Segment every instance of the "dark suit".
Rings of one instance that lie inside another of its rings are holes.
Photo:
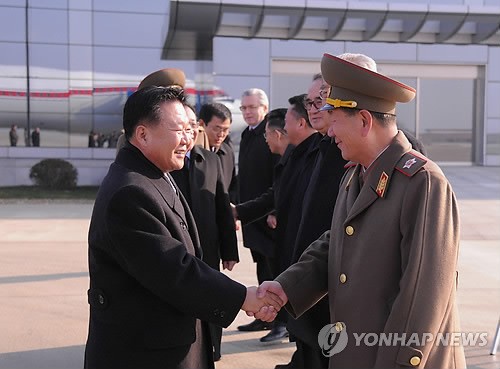
[[[216,154],[195,145],[191,151],[189,163],[189,168],[185,168],[170,173],[189,202],[190,208],[194,216],[203,252],[203,260],[214,269],[219,269],[221,259],[225,261],[239,261],[236,232],[228,195],[223,182],[221,166]],[[183,177],[187,171],[188,183]]]
[[[187,199],[195,220],[203,252],[203,260],[214,269],[220,270],[220,261],[239,261],[235,225],[229,200],[229,196],[223,182],[221,164],[216,154],[196,145],[190,152],[189,164],[178,170],[170,173]],[[222,327],[210,323],[210,329],[215,357],[219,357],[222,335]]]
[[[235,158],[234,151],[230,143],[223,142],[219,148],[216,152],[220,160],[222,167],[223,180],[226,187],[227,192],[229,193],[230,201],[234,203],[239,203],[238,191],[238,187],[235,164]]]
[[[238,175],[239,197],[240,202],[251,200],[259,196],[272,186],[274,167],[280,157],[271,153],[263,135],[265,131],[265,125],[262,121],[257,127],[251,130],[247,127],[242,133],[240,144],[238,165],[239,167]],[[257,274],[258,282],[260,283],[271,278],[269,266],[271,260],[275,253],[274,231],[268,227],[265,219],[262,219],[242,227],[242,231],[244,246],[251,249],[253,259],[257,264]]]
[[[210,352],[211,342],[205,325],[201,320],[227,327],[236,316],[246,296],[245,287],[211,268],[200,260],[202,253],[193,217],[182,194],[177,195],[163,173],[143,156],[139,150],[127,142],[119,153],[102,183],[98,193],[93,212],[89,231],[90,313],[89,331],[85,355],[85,368],[182,368],[191,366],[214,367]]]
[[[276,277],[290,265],[295,237],[300,220],[302,200],[309,180],[315,156],[312,149],[320,139],[320,134],[312,134],[296,147],[289,145],[275,168],[273,187],[257,198],[237,206],[238,217],[241,219],[242,223],[250,221],[266,215],[274,209],[276,213],[277,223],[276,232],[276,254],[273,259],[272,270],[273,278]],[[289,315],[283,310],[278,313],[277,320],[286,324]]]
[[[244,227],[274,212],[278,221],[276,229],[276,246],[280,241],[285,229],[281,224],[286,224],[286,220],[280,221],[287,216],[278,205],[280,199],[282,176],[283,171],[294,149],[294,145],[289,145],[274,168],[273,186],[267,189],[268,190],[256,198],[237,205],[236,209],[239,219]],[[279,260],[281,256],[279,252],[272,258],[271,270],[272,278],[276,277],[282,270],[279,270],[278,265],[280,264]]]
[[[276,238],[276,248],[275,263],[273,273],[275,277],[290,265],[297,230],[301,219],[303,198],[311,175],[316,153],[314,149],[321,138],[320,133],[315,133],[306,138],[296,147],[289,145],[274,170],[274,185],[259,197],[236,206],[239,219],[245,224],[260,218],[275,210],[277,219]]]
[[[325,136],[316,146],[317,154],[310,180],[302,203],[302,216],[299,224],[292,256],[292,263],[297,262],[304,250],[325,232],[330,229],[331,221],[340,183],[345,170],[346,161],[341,157],[341,152],[329,136]],[[317,342],[318,333],[325,325],[330,323],[330,319],[328,297],[324,297],[318,303],[296,320],[290,318],[287,327],[291,334],[296,340],[297,349],[293,359],[298,367],[319,367],[327,368],[329,359],[323,356]]]

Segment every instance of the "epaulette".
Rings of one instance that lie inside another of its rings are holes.
[[[411,177],[415,174],[427,163],[428,159],[413,149],[402,156],[396,165],[395,169],[407,176]]]
[[[349,162],[344,165],[344,169],[347,169],[357,165],[357,163],[351,161]]]

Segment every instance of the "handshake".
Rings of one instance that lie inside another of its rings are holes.
[[[246,297],[241,309],[245,311],[248,316],[253,316],[257,319],[268,322],[273,321],[281,308],[288,302],[288,298],[279,283],[275,281],[265,281],[258,287],[253,286],[251,287],[247,287]]]

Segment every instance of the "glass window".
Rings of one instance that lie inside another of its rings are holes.
[[[416,136],[416,99],[414,99],[408,103],[398,103],[396,107],[397,121],[398,127],[402,129],[406,130]],[[416,78],[396,78],[397,80],[414,88],[416,88],[417,84]]]
[[[419,137],[425,145],[429,158],[435,161],[446,162],[473,162],[472,148],[474,117],[474,79],[432,79],[422,78],[420,82],[419,101],[419,123],[418,130]]]

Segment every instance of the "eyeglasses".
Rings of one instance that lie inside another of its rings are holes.
[[[309,99],[305,99],[304,102],[304,106],[307,111],[311,111],[313,105],[316,109],[320,109],[324,104],[323,103],[323,99],[320,97],[318,97],[313,100]]]
[[[210,130],[217,134],[221,133],[225,134],[229,133],[230,128],[228,127],[224,127],[216,126],[212,124],[208,125],[206,125],[206,129],[209,130]]]
[[[240,106],[240,111],[245,112],[243,111],[250,110],[254,110],[258,109],[261,105],[256,105],[258,106]]]

